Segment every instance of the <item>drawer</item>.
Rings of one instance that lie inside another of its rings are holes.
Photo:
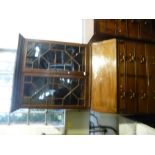
[[[128,37],[131,38],[137,38],[135,39],[139,38],[139,24],[138,20],[133,19],[129,19],[127,22],[128,32]]]
[[[121,36],[127,36],[127,20],[123,19],[118,19],[117,22],[116,35]]]
[[[152,40],[153,39],[152,28],[152,21],[148,19],[147,20],[145,19],[141,20],[140,21],[140,38],[143,39]]]

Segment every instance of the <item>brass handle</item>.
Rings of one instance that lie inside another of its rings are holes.
[[[153,98],[155,101],[155,90],[153,90]]]
[[[141,64],[145,62],[145,57],[143,56],[141,56],[140,61]]]
[[[142,93],[144,94],[139,98],[142,100],[146,99],[146,93]]]
[[[120,62],[123,62],[125,59],[124,53],[123,55],[122,53],[122,58],[120,58]]]
[[[133,19],[132,18],[131,23],[135,23],[135,20]]]
[[[129,58],[130,56],[129,61],[130,63],[135,61],[135,56],[131,53],[129,53]]]
[[[131,88],[129,91],[130,95],[130,97],[129,95],[130,100],[134,99],[136,94],[135,93]]]
[[[152,65],[155,65],[155,57],[153,55],[152,60]]]
[[[148,21],[145,20],[144,23],[146,26],[148,23]]]
[[[125,91],[122,92],[120,97],[122,98],[120,99],[124,99],[125,97]]]

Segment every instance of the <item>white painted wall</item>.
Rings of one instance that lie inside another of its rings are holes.
[[[60,1],[54,2],[50,0],[33,0],[29,1],[25,0],[15,0],[11,1],[11,0],[0,1],[0,48],[11,48],[15,49],[17,48],[18,38],[18,34],[21,33],[24,37],[28,38],[48,40],[50,40],[72,42],[82,43],[82,19],[71,16],[71,18],[65,14],[67,13],[71,15],[74,8],[70,8],[70,11],[66,6],[66,11],[63,5],[62,1],[60,5]]]
[[[145,124],[132,120],[122,116],[120,116],[119,119],[119,135],[155,135],[155,129]]]
[[[136,133],[136,126],[137,122],[122,116],[119,116],[119,134],[122,135],[135,135]]]
[[[97,117],[98,121],[99,124],[103,126],[109,126],[115,128],[118,132],[118,116],[116,114],[102,113],[92,111],[93,115],[94,113],[96,117]],[[106,131],[105,135],[114,135],[116,134],[113,130],[109,129],[107,129],[107,133]],[[93,117],[91,117],[91,120],[94,122],[95,121]],[[98,134],[104,134],[102,133],[95,133]],[[96,123],[95,125],[97,125]]]
[[[82,20],[80,19],[53,19],[49,17],[51,16],[45,16],[45,18],[43,19],[41,19],[38,17],[35,18],[30,16],[31,17],[26,17],[30,20],[24,21],[22,21],[15,17],[14,20],[14,24],[10,24],[10,20],[2,21],[4,23],[1,25],[0,32],[0,48],[11,48],[15,49],[17,48],[18,38],[18,34],[21,33],[24,37],[29,38],[36,39],[49,40],[62,41],[69,42],[73,42],[82,43]]]
[[[92,37],[94,33],[94,19],[83,19],[83,39],[82,39],[84,44],[85,42],[87,44],[90,40]]]
[[[88,135],[89,133],[89,111],[85,110],[66,110],[66,133],[64,134],[71,135]]]

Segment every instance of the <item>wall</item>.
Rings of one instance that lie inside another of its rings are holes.
[[[89,133],[89,111],[85,110],[66,110],[66,126],[65,124],[66,128],[66,134],[69,135],[88,135]]]
[[[83,23],[82,21],[83,27],[83,33],[82,36],[83,34],[82,42],[86,44],[87,44],[92,37],[94,33],[94,19],[83,19]]]
[[[60,127],[60,126],[58,127],[50,125],[41,125],[37,124],[39,125],[9,125],[11,126],[5,125],[0,125],[0,135],[63,135],[64,133],[64,127]]]
[[[125,117],[121,116],[119,116],[119,135],[135,135],[136,133],[136,123],[138,123],[134,121]]]
[[[119,116],[119,134],[122,135],[155,135],[155,129],[145,124],[132,120],[122,116]]]
[[[91,111],[91,113],[95,115],[97,117],[99,125],[112,127],[113,128],[117,130],[118,132],[118,115],[114,114],[102,113]],[[108,135],[114,135],[116,134],[112,129],[108,129],[107,127],[107,132],[105,134]],[[90,120],[94,122],[95,122],[95,120],[91,115]],[[98,133],[95,134],[104,134],[102,131],[102,133],[98,132]],[[97,124],[98,123],[94,124],[97,125]]]

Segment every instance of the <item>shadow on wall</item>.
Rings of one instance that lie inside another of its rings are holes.
[[[122,116],[119,116],[119,134],[122,135],[155,135],[155,131],[154,127],[152,127],[146,124],[142,123],[138,121],[133,120]]]
[[[92,134],[97,135],[117,135],[118,133],[118,116],[114,114],[96,113],[98,112],[91,111],[90,114],[90,123],[89,128],[90,126],[89,134],[94,135]]]

